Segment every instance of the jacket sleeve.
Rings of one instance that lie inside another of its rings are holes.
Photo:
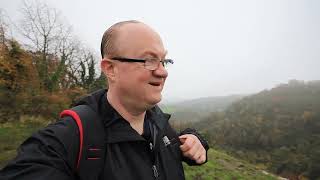
[[[196,161],[190,159],[186,157],[182,156],[182,160],[187,163],[187,164],[192,166],[197,165],[201,165],[207,162],[208,160],[208,151],[209,147],[208,142],[194,129],[188,128],[186,129],[181,132],[180,131],[180,135],[188,134],[192,134],[196,136],[200,141],[203,147],[205,148],[206,152],[206,160],[205,162],[201,164],[197,164]]]
[[[0,179],[4,180],[74,180],[74,170],[79,144],[79,138],[77,125],[75,123],[72,119],[68,117],[39,131],[34,134],[22,143],[18,150],[18,155],[5,167],[0,172]]]

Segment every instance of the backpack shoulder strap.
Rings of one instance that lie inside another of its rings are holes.
[[[79,147],[78,156],[76,164],[76,168],[75,168],[80,179],[98,179],[101,173],[104,166],[105,154],[106,150],[105,137],[105,132],[104,125],[101,119],[95,111],[87,105],[78,105],[69,110],[64,110],[60,115],[61,118],[67,116],[71,116],[75,121],[78,127],[79,131]]]

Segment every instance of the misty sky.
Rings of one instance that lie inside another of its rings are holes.
[[[181,0],[172,1],[168,0],[155,1],[145,0],[128,1],[120,0],[92,0],[88,1],[80,0],[45,0],[49,5],[59,10],[66,21],[73,26],[73,31],[84,42],[99,54],[101,37],[106,28],[119,21],[134,19],[144,22],[159,32],[168,51],[168,58],[174,59],[175,63],[169,70],[169,74],[163,94],[165,99],[181,98],[187,99],[210,96],[218,96],[234,94],[245,94],[258,92],[265,89],[269,89],[280,83],[286,83],[289,79],[307,80],[320,80],[320,0],[205,0],[199,0],[195,1]],[[4,9],[13,21],[18,21],[20,15],[19,8],[22,4],[20,0],[0,0],[0,8]]]

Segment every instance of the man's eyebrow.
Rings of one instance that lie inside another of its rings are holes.
[[[141,56],[151,55],[152,56],[156,58],[158,58],[158,54],[157,54],[152,51],[145,51]],[[166,56],[168,52],[166,49],[165,52],[163,56],[163,57],[167,57]]]

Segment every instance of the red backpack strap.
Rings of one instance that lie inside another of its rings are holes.
[[[63,111],[60,116],[63,117],[67,116],[72,117],[76,123],[79,129],[79,135],[80,139],[78,155],[77,160],[74,164],[74,168],[79,178],[85,180],[100,179],[100,175],[102,174],[104,166],[106,147],[105,139],[106,135],[105,129],[106,127],[100,117],[90,106],[86,105],[78,105],[69,110]],[[76,157],[73,159],[76,161]]]
[[[80,160],[82,155],[83,143],[83,129],[82,122],[79,116],[75,111],[71,110],[65,110],[60,113],[60,118],[62,118],[66,116],[71,116],[75,121],[78,127],[79,131],[79,140],[80,142],[79,147],[79,151],[78,155],[76,168],[78,169],[79,168]]]

